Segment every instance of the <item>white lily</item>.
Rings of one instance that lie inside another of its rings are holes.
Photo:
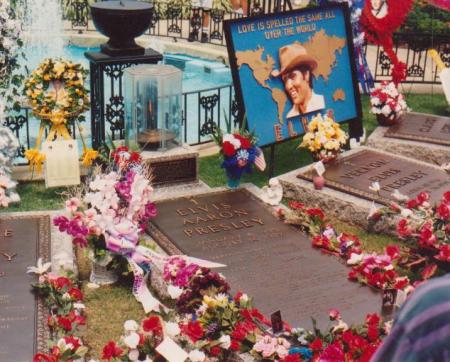
[[[369,188],[371,190],[378,193],[379,192],[381,188],[379,182],[373,182]]]
[[[409,197],[408,196],[403,194],[396,189],[395,190],[391,195],[397,200],[400,201],[408,201],[409,199]]]
[[[33,273],[39,275],[41,275],[45,273],[49,270],[51,266],[51,262],[48,262],[43,264],[42,259],[43,258],[39,258],[36,266],[33,266],[27,267],[27,273]]]
[[[364,254],[360,254],[352,253],[350,257],[347,261],[347,264],[350,265],[355,265],[361,263],[364,257]]]

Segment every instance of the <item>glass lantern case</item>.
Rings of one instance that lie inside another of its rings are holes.
[[[182,71],[172,65],[152,65],[144,64],[125,69],[124,76],[125,118],[125,130],[126,144],[132,149],[137,149],[155,151],[162,151],[181,145],[182,123],[181,110],[182,88]]]

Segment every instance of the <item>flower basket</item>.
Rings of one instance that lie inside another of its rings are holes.
[[[337,159],[339,155],[340,152],[338,151],[334,151],[332,152],[328,152],[325,154],[324,154],[321,152],[316,152],[312,153],[312,156],[315,162],[321,161],[325,164],[330,164],[334,163]]]
[[[390,127],[394,125],[398,122],[399,118],[400,117],[392,116],[388,117],[383,114],[377,114],[376,116],[378,124],[381,126],[388,127]]]

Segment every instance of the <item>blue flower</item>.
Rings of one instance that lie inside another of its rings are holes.
[[[294,347],[289,350],[289,355],[294,354],[299,354],[303,357],[301,358],[304,359],[307,361],[309,361],[313,356],[312,350],[308,348],[304,347]]]

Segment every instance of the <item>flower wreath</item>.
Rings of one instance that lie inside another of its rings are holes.
[[[25,92],[29,99],[34,112],[39,116],[44,116],[43,118],[48,120],[52,116],[57,113],[66,118],[69,125],[77,119],[75,116],[87,109],[89,103],[88,96],[88,90],[84,87],[84,83],[87,72],[81,65],[60,59],[55,60],[51,59],[46,59],[31,74],[25,85]],[[56,90],[56,82],[61,82],[61,88]],[[85,120],[81,117],[78,117],[81,121]],[[54,89],[49,89],[52,84]],[[53,125],[50,122],[49,126]]]
[[[84,85],[87,72],[80,64],[73,63],[62,59],[45,59],[31,74],[25,84],[24,91],[30,102],[34,114],[41,119],[41,123],[37,139],[35,148],[26,151],[25,156],[29,161],[31,167],[37,166],[38,173],[41,169],[41,165],[45,157],[39,150],[45,126],[51,127],[46,141],[51,141],[60,136],[67,140],[71,139],[67,126],[72,126],[78,121],[83,121],[85,120],[81,113],[89,108],[89,104],[88,91]],[[87,148],[82,135],[81,137],[83,144],[83,164],[90,165],[92,161],[97,155],[96,151]]]
[[[366,1],[365,6],[362,12],[360,21],[367,41],[371,42],[376,45],[381,45],[389,58],[393,65],[392,74],[392,81],[397,85],[406,78],[406,64],[400,61],[393,49],[393,32],[402,25],[411,9],[413,4],[413,0],[385,0],[387,5],[388,11],[384,17],[378,18],[372,14],[372,8],[371,1]]]

